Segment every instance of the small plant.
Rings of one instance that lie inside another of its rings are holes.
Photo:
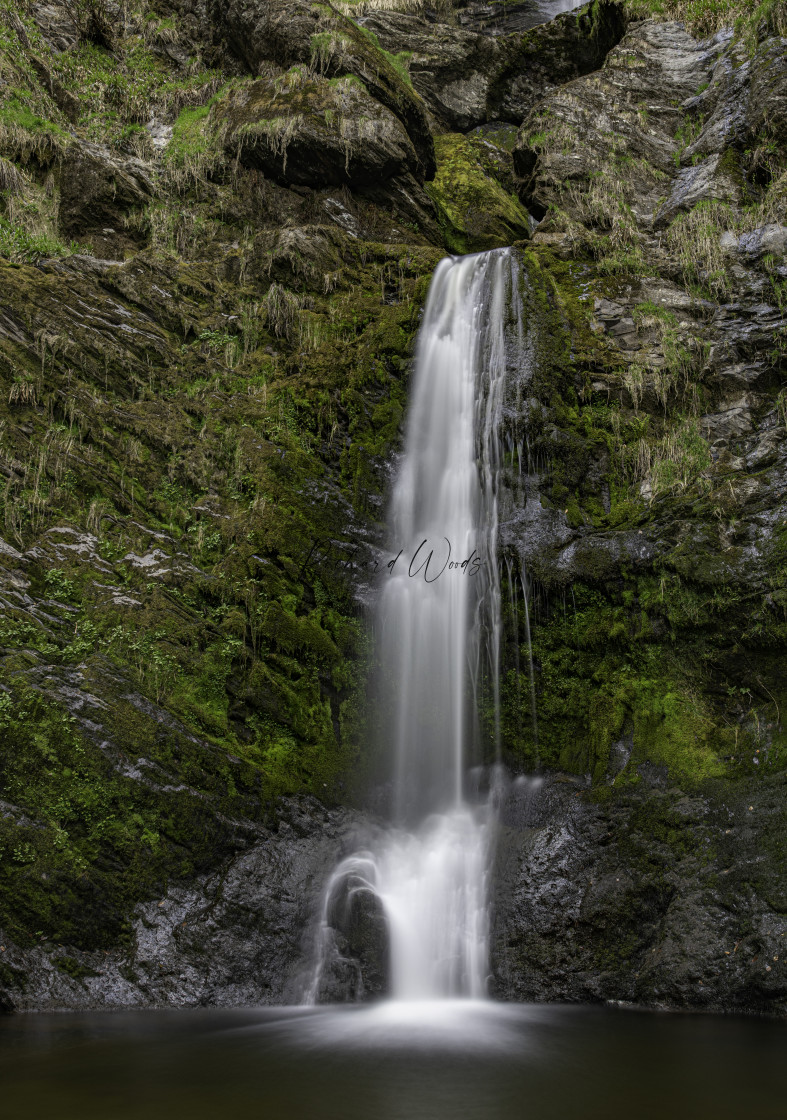
[[[14,704],[9,693],[0,693],[0,728],[6,728],[12,723],[14,714]]]
[[[48,593],[59,599],[69,600],[73,598],[75,593],[75,586],[72,580],[68,579],[62,569],[50,569],[45,575],[44,580]]]
[[[303,299],[277,283],[273,283],[260,304],[266,324],[276,337],[281,337],[291,341],[298,324],[298,314],[303,307]]]
[[[693,485],[701,483],[702,476],[711,468],[710,448],[700,431],[699,422],[693,418],[680,421],[659,440],[653,444],[642,438],[636,448],[633,464],[634,478],[642,481],[641,492],[651,501],[663,493],[684,491]]]
[[[9,390],[8,400],[9,404],[30,405],[34,405],[36,401],[37,389],[36,380],[30,373],[24,372],[19,372],[15,374]]]
[[[32,844],[28,842],[23,842],[14,846],[13,851],[13,858],[15,862],[22,864],[34,863],[37,857],[36,851]]]
[[[33,263],[41,259],[65,256],[72,253],[84,251],[82,247],[73,242],[69,246],[47,233],[34,234],[19,226],[13,225],[4,217],[0,215],[0,256],[12,261],[24,263]]]

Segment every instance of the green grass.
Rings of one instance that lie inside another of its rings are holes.
[[[0,257],[19,263],[32,263],[40,259],[65,256],[76,253],[90,254],[91,250],[72,241],[68,244],[47,234],[32,234],[21,227],[13,224],[0,214]]]
[[[363,27],[359,26],[359,30],[370,40],[375,48],[389,63],[403,82],[412,87],[412,82],[410,77],[408,65],[413,53],[409,51],[401,51],[394,55],[387,51],[380,45],[378,37],[371,31]]]
[[[688,31],[696,36],[708,36],[722,28],[734,28],[749,41],[750,46],[755,45],[757,28],[764,20],[773,33],[784,35],[787,28],[787,3],[783,0],[626,0],[625,7],[632,18],[659,18],[684,21]]]
[[[0,104],[0,125],[17,127],[32,133],[52,133],[61,137],[67,137],[67,133],[57,124],[38,115],[18,95],[14,95],[7,101]]]

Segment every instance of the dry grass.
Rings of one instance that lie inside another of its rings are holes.
[[[27,185],[28,180],[24,172],[12,162],[0,156],[0,193],[9,196],[17,195],[23,193]]]
[[[724,232],[738,230],[739,222],[737,214],[729,204],[716,200],[702,201],[690,211],[675,218],[666,231],[665,238],[668,250],[676,256],[683,272],[686,285],[708,289],[716,296],[724,299],[732,291],[732,281],[727,269],[721,238]]]
[[[28,373],[19,373],[14,378],[9,389],[8,400],[9,404],[26,405],[35,405],[38,393],[38,385],[32,375]]]
[[[287,159],[287,149],[290,141],[303,123],[303,118],[301,114],[296,114],[288,117],[279,117],[250,123],[242,126],[236,133],[239,155],[245,143],[262,138],[266,140],[274,154],[282,157],[282,173],[286,173]]]
[[[676,256],[681,266],[686,284],[709,291],[716,298],[729,298],[734,292],[734,282],[728,270],[725,252],[722,246],[722,236],[726,231],[738,236],[772,222],[784,222],[787,211],[787,173],[783,173],[771,182],[760,202],[740,213],[729,204],[718,200],[702,201],[688,213],[679,215],[666,230],[665,239],[668,250]]]
[[[642,438],[630,453],[629,468],[634,482],[639,482],[641,495],[651,501],[665,493],[681,493],[697,483],[701,488],[712,464],[709,445],[701,434],[698,420],[694,418],[680,420],[655,443]]]
[[[450,14],[454,9],[456,0],[337,0],[334,6],[345,15],[352,17],[362,16],[375,11],[415,13],[422,11],[428,7],[444,15]]]
[[[272,283],[260,305],[263,320],[274,335],[292,341],[296,334],[304,301],[301,297],[277,283]]]
[[[696,37],[709,36],[724,28],[735,28],[751,42],[756,39],[758,28],[764,21],[773,33],[783,36],[787,35],[787,2],[783,0],[626,0],[625,6],[630,18],[661,18],[683,22],[690,33]]]
[[[752,228],[772,222],[785,222],[787,215],[787,171],[783,171],[771,180],[765,194],[759,204],[746,214],[748,220],[747,225]]]
[[[63,154],[69,142],[69,138],[58,132],[47,130],[33,132],[17,122],[0,119],[0,149],[14,162],[26,164],[34,157],[37,162],[43,166],[49,166]]]

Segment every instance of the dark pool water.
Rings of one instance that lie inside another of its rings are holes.
[[[604,1008],[454,1003],[446,1004],[379,1005],[373,1008],[289,1008],[225,1011],[138,1012],[17,1016],[0,1021],[0,1117],[9,1120],[194,1120],[231,1117],[271,1120],[597,1120],[784,1120],[787,1115],[787,1024],[765,1020],[647,1013]]]

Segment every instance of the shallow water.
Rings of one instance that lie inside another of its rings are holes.
[[[767,1120],[784,1117],[787,1024],[754,1019],[659,1014],[603,1008],[450,1002],[379,1005],[372,1007],[283,1008],[26,1015],[0,1020],[0,1114],[7,1120],[199,1120],[238,1116],[280,1120],[641,1120]]]

